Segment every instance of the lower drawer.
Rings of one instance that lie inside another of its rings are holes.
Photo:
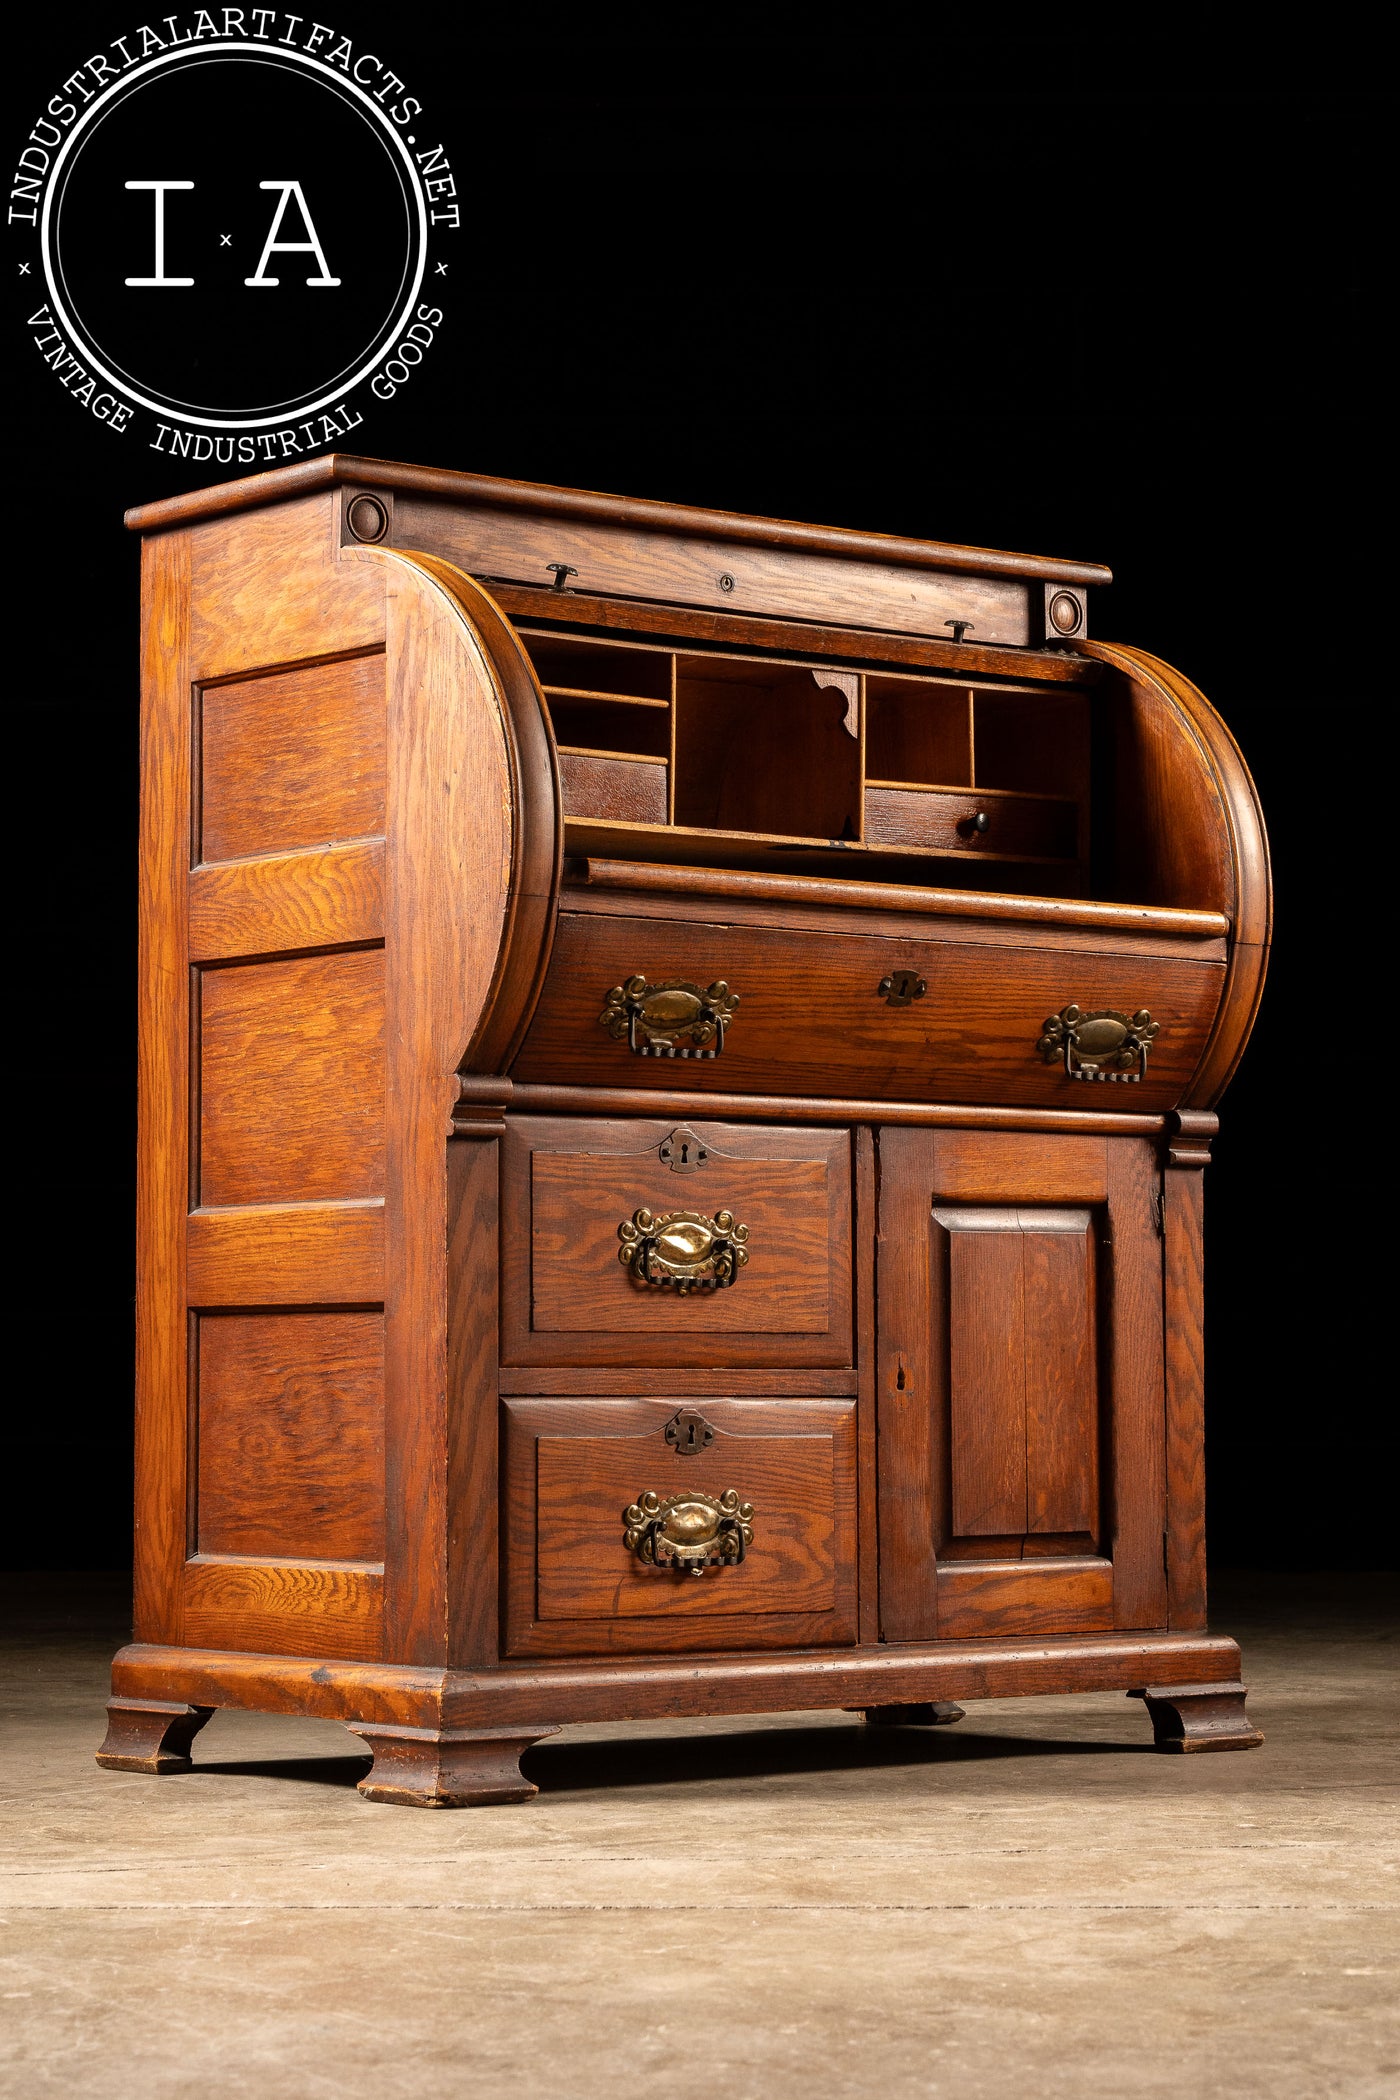
[[[856,1637],[855,1407],[853,1401],[668,1400],[512,1400],[503,1403],[505,1653],[515,1656],[719,1650],[852,1643]]]

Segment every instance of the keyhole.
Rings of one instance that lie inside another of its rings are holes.
[[[903,1392],[906,1388],[906,1375],[904,1366],[901,1359],[898,1366],[896,1385],[898,1390]]]
[[[689,1147],[688,1142],[682,1140],[681,1151],[681,1164],[684,1166],[689,1164]]]

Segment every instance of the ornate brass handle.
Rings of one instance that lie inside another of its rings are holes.
[[[645,1491],[623,1513],[625,1546],[645,1564],[699,1577],[706,1567],[741,1563],[752,1540],[753,1504],[742,1501],[732,1487],[718,1497],[698,1492],[680,1492],[663,1499],[654,1491]]]
[[[1073,1004],[1046,1019],[1036,1049],[1047,1064],[1061,1058],[1066,1076],[1074,1080],[1137,1083],[1144,1078],[1148,1053],[1161,1028],[1144,1007],[1130,1016],[1110,1009],[1086,1014]]]
[[[653,985],[641,974],[631,976],[608,992],[599,1022],[614,1040],[626,1039],[630,1052],[643,1056],[712,1059],[722,1053],[726,1029],[733,1019],[740,998],[720,979],[704,990],[692,982],[675,980]]]
[[[694,1289],[714,1289],[732,1286],[738,1271],[748,1260],[749,1227],[737,1223],[732,1213],[723,1209],[710,1216],[687,1210],[658,1215],[643,1207],[618,1226],[619,1260],[641,1284],[673,1288],[683,1295]]]

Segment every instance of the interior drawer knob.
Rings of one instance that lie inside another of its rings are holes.
[[[645,1056],[711,1059],[722,1053],[726,1029],[732,1023],[740,997],[721,979],[703,989],[690,981],[673,980],[652,984],[642,975],[636,973],[608,991],[599,1022],[614,1040],[626,1039],[630,1052]]]
[[[1062,1059],[1065,1075],[1074,1080],[1138,1083],[1144,1077],[1149,1050],[1161,1027],[1144,1007],[1130,1016],[1112,1009],[1086,1013],[1073,1004],[1046,1019],[1035,1049],[1047,1063]]]
[[[644,1564],[700,1577],[706,1567],[732,1566],[742,1562],[753,1537],[754,1507],[731,1488],[716,1496],[698,1492],[679,1492],[663,1499],[654,1491],[644,1491],[623,1513],[625,1546]]]
[[[727,1210],[720,1210],[711,1217],[685,1209],[660,1215],[642,1207],[618,1226],[619,1260],[640,1284],[672,1288],[683,1295],[693,1290],[731,1287],[739,1269],[747,1263],[749,1230]]]

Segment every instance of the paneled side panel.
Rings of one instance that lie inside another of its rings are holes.
[[[199,1203],[205,1207],[376,1196],[384,1193],[384,957],[376,948],[204,971],[201,980],[199,1080]]]
[[[950,1441],[953,1532],[960,1537],[1002,1536],[1025,1532],[1027,1503],[1025,1353],[1021,1231],[1015,1212],[934,1212],[947,1237],[949,1271]]]
[[[1028,1213],[1022,1234],[1025,1349],[1027,1531],[1032,1534],[1098,1534],[1098,1394],[1095,1317],[1095,1242],[1089,1213],[1065,1213],[1062,1229],[1049,1229]]]
[[[197,1335],[198,1431],[196,1545],[199,1553],[372,1563],[382,1562],[384,1530],[384,1316],[376,1311],[222,1313],[199,1318]]]
[[[200,713],[201,792],[198,859],[209,862],[322,845],[334,840],[380,835],[385,830],[385,657],[378,653],[204,688]]]

